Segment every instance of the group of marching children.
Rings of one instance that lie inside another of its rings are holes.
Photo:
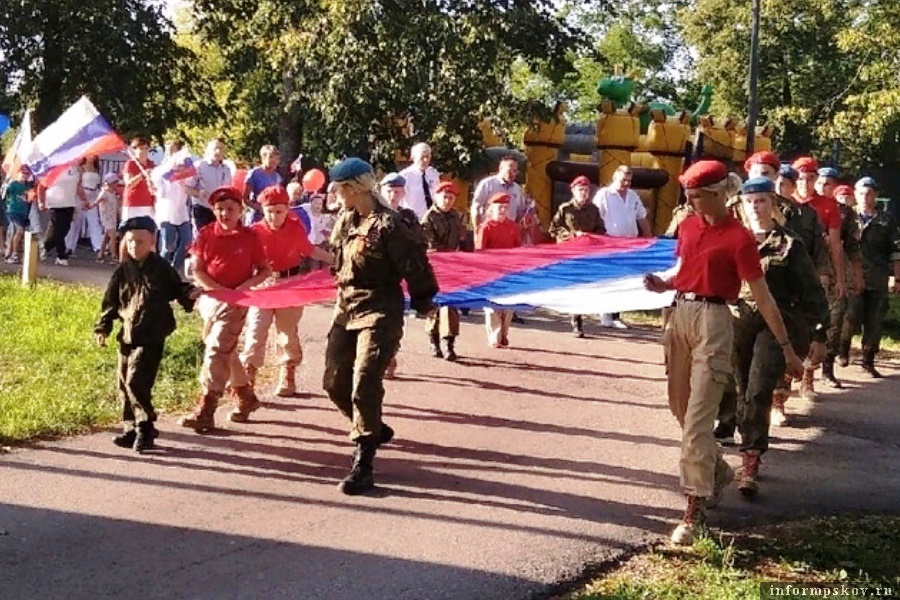
[[[822,364],[822,382],[839,389],[833,366],[848,366],[851,335],[862,329],[862,368],[872,379],[881,377],[875,366],[889,292],[900,293],[900,229],[891,215],[877,206],[877,184],[870,176],[859,179],[853,188],[838,185],[838,173],[831,167],[820,168],[812,157],[802,157],[785,166],[772,151],[753,154],[744,165],[749,177],[743,182],[718,161],[701,160],[693,165],[680,177],[688,202],[670,229],[677,239],[677,266],[667,273],[648,275],[644,284],[652,291],[676,290],[676,300],[664,332],[670,407],[683,430],[680,470],[688,507],[671,540],[677,544],[690,544],[705,525],[707,509],[716,507],[727,485],[737,477],[739,491],[747,498],[758,495],[761,457],[768,450],[770,425],[785,425],[784,404],[792,377],[801,379],[801,395],[813,400],[814,370]],[[723,459],[720,445],[733,445],[735,431],[740,432],[741,467],[736,474]]]

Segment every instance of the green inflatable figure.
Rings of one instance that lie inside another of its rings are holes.
[[[635,84],[632,78],[625,76],[615,76],[602,79],[598,85],[597,91],[604,99],[612,101],[618,109],[630,103]],[[654,110],[662,110],[668,116],[675,116],[679,112],[668,102],[652,101],[643,105],[639,117],[641,134],[646,134],[648,129],[651,118],[650,112]],[[706,114],[710,107],[713,91],[712,85],[706,84],[700,92],[700,102],[692,113],[690,125],[695,126],[700,115]]]

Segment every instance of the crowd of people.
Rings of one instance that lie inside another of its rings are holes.
[[[349,422],[355,449],[351,471],[339,486],[345,494],[361,494],[373,488],[375,451],[395,434],[382,420],[383,379],[393,376],[404,327],[404,282],[411,309],[423,317],[431,356],[455,362],[460,311],[433,305],[439,288],[427,254],[463,251],[474,237],[474,251],[513,248],[530,242],[534,206],[517,182],[518,163],[514,155],[500,158],[498,171],[477,183],[467,216],[455,208],[460,191],[431,165],[431,148],[423,143],[411,148],[412,165],[378,180],[371,165],[358,158],[343,159],[331,168],[326,192],[305,186],[302,171],[285,176],[277,148],[265,145],[240,189],[233,186],[222,140],[210,140],[204,159],[185,177],[180,142],[166,144],[167,169],[152,164],[146,139],[135,138],[123,174],[100,177],[96,159],[88,157],[59,177],[50,188],[33,190],[26,168],[4,187],[7,260],[17,260],[23,232],[38,211],[50,211],[42,248],[64,266],[73,248],[71,231],[86,230],[98,259],[119,262],[106,291],[94,335],[102,345],[120,319],[117,383],[126,428],[113,442],[140,451],[152,449],[157,435],[151,392],[166,338],[174,329],[173,300],[202,315],[204,348],[198,405],[179,425],[202,433],[214,429],[217,404],[229,392],[235,403],[227,418],[242,424],[261,406],[254,387],[272,323],[277,330],[278,396],[296,394],[295,370],[303,358],[298,332],[303,308],[249,309],[220,301],[202,292],[252,289],[330,265],[339,289],[325,353],[324,391]],[[744,163],[745,181],[718,161],[699,160],[680,176],[686,202],[676,209],[667,236],[677,238],[677,263],[670,271],[645,276],[648,291],[676,291],[674,306],[665,310],[663,339],[670,409],[683,430],[680,470],[688,508],[671,538],[675,544],[690,544],[727,485],[736,478],[742,495],[756,496],[761,458],[768,448],[770,426],[786,426],[785,402],[795,378],[805,399],[814,399],[817,368],[824,385],[841,388],[834,366],[849,366],[851,337],[862,330],[862,370],[873,378],[882,377],[875,366],[889,292],[900,293],[900,231],[895,219],[877,205],[877,182],[864,176],[851,187],[839,184],[838,172],[806,156],[784,165],[773,152],[757,152]],[[558,243],[590,234],[623,237],[652,236],[646,208],[632,187],[632,169],[624,165],[591,197],[592,181],[580,176],[570,182],[572,199],[556,208],[547,234]],[[513,311],[485,308],[486,343],[493,349],[508,347]],[[736,474],[724,459],[721,446],[733,444],[739,431],[741,468]],[[626,329],[618,314],[601,315],[600,325]],[[573,334],[584,338],[584,316],[572,316]]]

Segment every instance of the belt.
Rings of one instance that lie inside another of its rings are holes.
[[[299,265],[289,269],[277,272],[276,274],[278,278],[285,278],[295,276],[300,274],[300,267]]]
[[[676,300],[680,300],[724,305],[727,303],[724,298],[716,296],[705,296],[689,292],[678,292],[676,295]]]

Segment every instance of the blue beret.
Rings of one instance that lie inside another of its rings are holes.
[[[329,177],[331,181],[337,182],[341,182],[355,179],[366,173],[373,174],[372,166],[367,162],[359,158],[354,157],[350,157],[336,163],[329,171]]]
[[[755,177],[749,179],[743,183],[741,190],[742,194],[765,193],[773,193],[775,190],[775,186],[773,181],[765,177]]]
[[[400,187],[404,187],[406,184],[406,180],[402,176],[395,172],[391,172],[384,176],[380,182],[380,186]]]
[[[793,168],[790,164],[783,163],[779,170],[779,176],[790,180],[795,182],[799,179],[799,174],[797,170]]]
[[[158,230],[154,219],[148,216],[142,216],[140,217],[133,217],[121,223],[119,227],[119,234],[124,235],[126,232],[134,230],[145,230],[153,234]]]
[[[818,174],[820,177],[831,178],[838,178],[838,172],[835,168],[831,167],[823,167],[818,170]]]
[[[876,181],[871,177],[866,176],[860,179],[856,182],[855,187],[860,188],[868,188],[876,190],[878,189],[878,185]]]

